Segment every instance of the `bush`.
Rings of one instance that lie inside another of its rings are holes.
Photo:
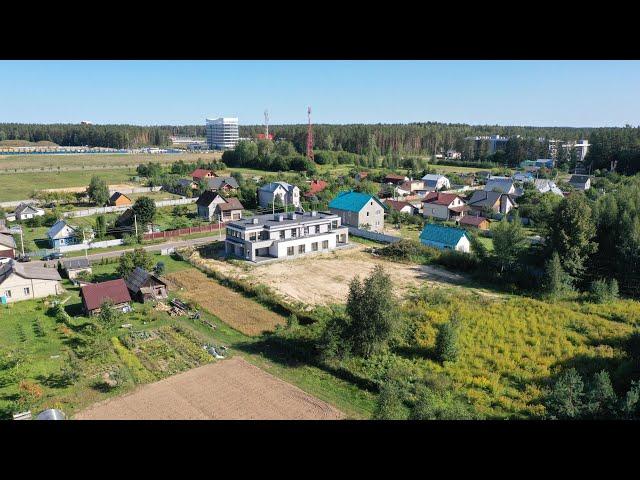
[[[465,272],[471,272],[476,270],[479,265],[479,260],[475,255],[453,250],[444,250],[439,256],[434,259],[435,263],[439,264],[453,270],[457,270]]]
[[[438,255],[438,251],[413,240],[403,240],[383,247],[376,252],[382,256],[396,260],[407,261],[418,263],[427,263],[434,259]]]
[[[456,360],[458,353],[458,348],[457,344],[458,338],[458,322],[457,317],[453,316],[452,320],[440,326],[436,339],[435,351],[438,359],[442,362],[448,361],[451,362]]]
[[[599,279],[592,282],[590,286],[590,291],[593,301],[597,303],[607,303],[616,300],[619,295],[618,283],[616,279]]]
[[[164,274],[165,270],[165,266],[164,262],[157,262],[156,267],[155,265],[154,270],[155,274],[160,276]]]

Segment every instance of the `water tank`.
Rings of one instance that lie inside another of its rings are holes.
[[[66,420],[66,415],[61,411],[57,409],[47,409],[37,415],[36,420]]]

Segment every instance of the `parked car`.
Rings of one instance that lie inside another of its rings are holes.
[[[13,259],[9,257],[0,257],[0,265],[2,265],[8,263]]]
[[[21,255],[17,257],[17,261],[20,262],[29,262],[31,261],[31,257],[30,256],[25,254],[26,255]]]
[[[43,256],[42,259],[44,261],[52,260],[55,260],[63,258],[63,254],[61,253],[56,252]]]

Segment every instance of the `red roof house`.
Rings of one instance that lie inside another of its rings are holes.
[[[197,168],[199,169],[194,170],[191,174],[192,179],[197,182],[198,181],[202,179],[207,178],[216,177],[217,175],[211,170],[203,169]]]
[[[308,192],[303,195],[306,197],[311,197],[325,189],[328,185],[329,184],[325,181],[321,180],[312,180],[310,184],[310,188]]]
[[[80,293],[85,311],[88,315],[94,315],[100,312],[100,308],[105,301],[111,301],[116,309],[121,309],[131,301],[129,291],[124,280],[120,279],[112,280],[104,282],[89,284],[82,287]]]
[[[460,218],[459,222],[461,226],[465,226],[474,227],[483,230],[489,230],[489,222],[487,218],[480,216],[466,215]]]

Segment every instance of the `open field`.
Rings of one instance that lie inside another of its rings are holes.
[[[176,292],[183,297],[198,304],[218,317],[227,324],[245,334],[252,336],[259,335],[265,331],[273,331],[277,325],[283,325],[286,320],[281,316],[229,289],[208,278],[204,273],[194,269],[189,269],[167,275],[167,278]]]
[[[75,171],[58,173],[54,172],[23,173],[0,175],[0,201],[8,201],[28,199],[34,190],[49,189],[60,189],[79,188],[81,192],[86,188],[89,183],[92,176],[96,175],[103,178],[110,184],[115,184],[128,182],[135,173],[133,170],[121,169],[116,170],[84,171]]]
[[[139,164],[152,162],[164,164],[168,164],[182,160],[186,163],[194,163],[201,159],[206,162],[222,158],[220,152],[212,152],[210,153],[150,154],[96,154],[38,155],[34,154],[26,155],[0,155],[0,171],[5,170],[46,168],[88,169],[99,169],[111,166],[120,168],[129,167],[133,169]]]
[[[143,386],[134,392],[93,406],[76,415],[74,419],[105,420],[164,420],[187,419],[191,420],[238,419],[264,420],[268,419],[313,420],[329,419],[333,420],[343,418],[343,414],[332,406],[311,396],[298,388],[279,379],[238,357],[203,366],[158,382]]]
[[[290,302],[301,302],[307,305],[326,305],[334,303],[345,303],[347,296],[349,283],[357,274],[362,278],[370,274],[376,265],[382,265],[391,276],[395,292],[399,295],[403,295],[409,291],[425,283],[434,286],[448,286],[465,283],[465,277],[434,266],[398,263],[382,259],[364,251],[366,247],[361,244],[354,244],[352,248],[325,254],[313,255],[301,258],[242,268],[237,264],[216,259],[200,257],[198,252],[193,253],[192,259],[197,263],[217,271],[226,276],[244,280],[255,285],[261,284],[270,287]]]

